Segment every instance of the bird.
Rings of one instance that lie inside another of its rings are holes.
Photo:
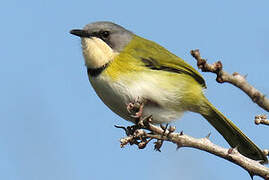
[[[183,60],[160,45],[152,41],[139,36],[119,25],[109,21],[98,21],[86,25],[81,29],[74,29],[70,31],[71,34],[80,37],[81,41],[82,51],[90,83],[101,100],[114,112],[126,120],[136,123],[137,117],[143,117],[152,116],[152,124],[170,123],[180,118],[184,112],[188,111],[201,114],[224,138],[232,148],[237,148],[242,155],[262,163],[269,162],[264,154],[236,125],[213,106],[204,95],[204,89],[206,89],[206,84],[201,74]],[[135,104],[136,101],[144,105],[139,114],[130,115],[130,111],[127,107]]]

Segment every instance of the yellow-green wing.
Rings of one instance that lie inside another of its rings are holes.
[[[176,73],[183,73],[191,76],[192,77],[199,83],[204,87],[206,87],[205,82],[202,76],[192,67],[181,59],[164,48],[156,43],[140,37],[135,35],[130,43],[127,48],[128,48],[128,52],[132,54],[132,56],[136,58],[134,59],[139,59],[147,67],[154,70],[162,70],[171,72]]]

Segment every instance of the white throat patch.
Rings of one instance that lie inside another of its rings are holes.
[[[113,49],[109,46],[102,40],[101,39],[96,37],[91,37],[93,38],[81,38],[82,47],[83,51],[83,54],[86,66],[90,68],[97,68],[101,67],[109,62],[114,59],[114,58],[118,53],[113,51]]]

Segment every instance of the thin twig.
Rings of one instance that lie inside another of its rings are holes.
[[[220,60],[212,64],[208,64],[205,59],[202,58],[198,49],[191,51],[191,55],[197,60],[197,64],[198,68],[202,70],[204,72],[211,72],[216,74],[217,76],[216,81],[220,83],[221,83],[227,82],[239,88],[243,91],[251,98],[253,102],[259,105],[260,107],[269,112],[269,99],[265,97],[266,96],[251,85],[246,81],[245,77],[236,72],[231,75],[223,70],[223,66]]]
[[[134,135],[128,136],[120,140],[122,148],[130,141],[131,143],[135,139],[142,139],[141,142],[135,145],[137,145],[140,149],[140,143],[141,143],[144,149],[148,141],[145,141],[145,139],[151,139],[149,140],[156,139],[158,143],[158,141],[168,141],[172,142],[176,144],[178,148],[185,147],[189,147],[199,149],[210,153],[227,160],[243,168],[248,171],[251,176],[252,177],[256,175],[261,177],[265,179],[269,179],[269,169],[261,164],[257,161],[248,158],[239,153],[237,149],[233,148],[227,149],[214,144],[210,141],[208,137],[197,139],[182,133],[174,133],[175,128],[174,127],[166,129],[163,129],[155,125],[148,123],[147,127],[142,128],[151,131],[148,134],[145,130],[137,129]],[[264,153],[268,155],[268,150]]]

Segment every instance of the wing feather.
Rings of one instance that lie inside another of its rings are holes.
[[[132,41],[130,49],[132,49],[131,53],[135,58],[141,60],[142,64],[147,67],[153,70],[157,70],[166,71],[173,73],[179,73],[186,74],[192,77],[200,84],[204,87],[206,87],[205,81],[204,80],[200,73],[195,70],[195,69],[185,62],[180,58],[173,54],[163,47],[152,41],[147,40],[138,36],[134,36],[134,38]]]

